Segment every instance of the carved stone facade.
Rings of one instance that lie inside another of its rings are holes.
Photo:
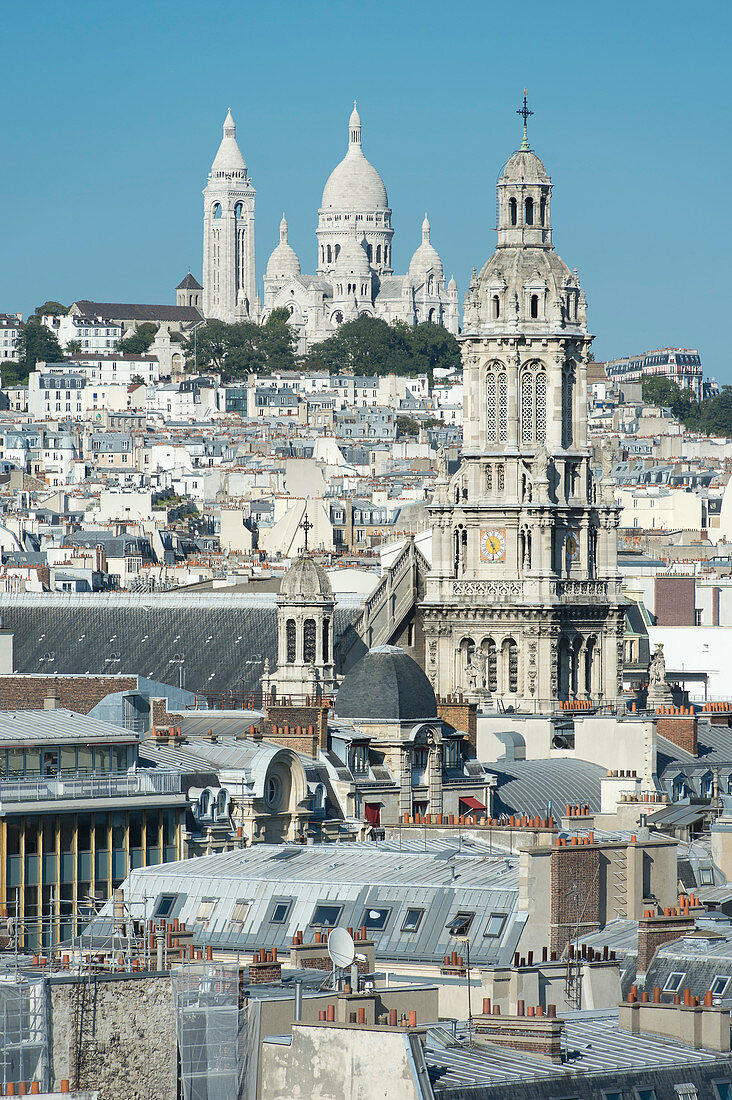
[[[550,213],[551,181],[542,162],[526,143],[507,162],[498,183],[499,226],[497,248],[478,276],[474,273],[465,302],[465,323],[461,339],[464,364],[464,439],[462,467],[448,480],[442,473],[430,509],[433,535],[432,563],[421,608],[425,631],[428,675],[439,695],[460,691],[489,705],[501,702],[540,713],[555,708],[557,700],[590,699],[596,703],[615,703],[622,689],[622,615],[616,545],[618,514],[611,491],[591,469],[586,418],[586,362],[592,338],[587,331],[585,298],[578,280],[553,249]]]

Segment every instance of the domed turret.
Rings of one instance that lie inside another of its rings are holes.
[[[282,580],[280,588],[280,598],[289,602],[297,600],[307,602],[322,600],[332,601],[334,599],[332,586],[325,570],[308,552],[303,552],[287,571]]]
[[[336,698],[334,710],[337,717],[365,721],[395,722],[428,720],[437,716],[436,698],[430,682],[417,662],[398,646],[385,645],[372,648],[350,670],[343,681]]]
[[[414,281],[431,270],[440,281],[444,277],[442,261],[430,240],[430,224],[426,214],[422,226],[422,242],[413,254],[409,267],[409,275]]]
[[[293,276],[298,276],[301,272],[300,262],[293,248],[288,243],[288,225],[284,213],[280,225],[280,241],[273,251],[269,259],[266,270],[267,277],[280,278],[285,278]]]
[[[334,267],[335,276],[343,276],[370,277],[371,271],[367,254],[361,241],[358,237],[358,231],[354,222],[352,231],[346,237],[340,249]]]

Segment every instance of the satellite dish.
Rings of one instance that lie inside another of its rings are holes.
[[[345,929],[341,927],[336,927],[330,932],[328,940],[328,952],[331,959],[336,967],[342,968],[350,966],[354,959],[355,953],[354,942],[349,932]]]

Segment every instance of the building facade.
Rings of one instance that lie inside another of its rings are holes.
[[[386,187],[379,173],[363,154],[361,120],[355,105],[348,124],[347,154],[326,180],[318,215],[317,240],[318,265],[316,275],[302,275],[300,261],[288,241],[288,227],[284,214],[280,227],[280,241],[270,257],[264,278],[264,317],[275,308],[286,308],[298,333],[300,351],[334,333],[342,322],[362,317],[378,317],[390,322],[398,320],[411,324],[429,322],[443,325],[457,335],[459,314],[457,288],[453,278],[446,284],[442,262],[430,239],[430,225],[426,215],[422,227],[422,241],[414,253],[405,276],[394,274],[392,249],[394,232]]]
[[[223,136],[204,190],[203,307],[204,316],[230,322],[258,317],[260,303],[256,300],[254,234],[255,191],[248,174],[247,167],[236,139],[236,128],[230,109],[223,124]]]
[[[553,708],[557,700],[582,699],[614,704],[622,689],[622,615],[616,553],[617,512],[611,490],[591,470],[586,425],[586,361],[592,338],[587,331],[585,298],[578,280],[553,249],[551,221],[551,179],[525,138],[521,147],[508,161],[498,181],[499,230],[496,251],[472,281],[466,298],[462,346],[464,366],[464,441],[461,468],[450,478],[443,460],[431,509],[433,557],[422,608],[426,641],[427,672],[440,695],[461,690],[489,705],[496,701],[535,711]]]

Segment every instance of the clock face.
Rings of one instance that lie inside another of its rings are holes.
[[[480,533],[480,557],[482,561],[493,562],[504,561],[506,549],[506,533],[505,528],[494,528],[490,529],[483,529]]]
[[[570,560],[576,560],[579,556],[579,543],[577,534],[574,532],[568,532],[565,543],[567,555]]]

